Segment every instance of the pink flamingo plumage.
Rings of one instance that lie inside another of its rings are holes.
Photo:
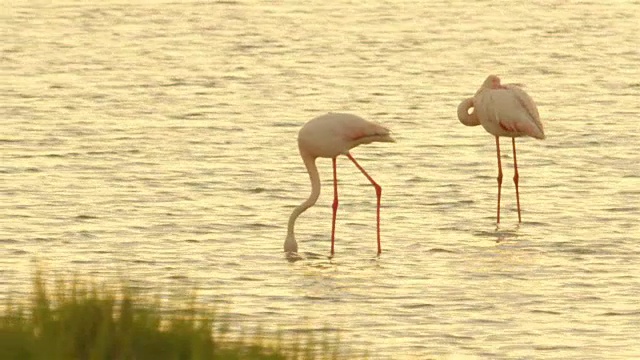
[[[357,146],[374,142],[395,142],[388,129],[382,126],[368,121],[356,115],[340,113],[329,113],[315,118],[307,122],[300,130],[298,136],[298,147],[303,161],[309,174],[312,190],[309,198],[293,210],[288,222],[288,231],[284,246],[284,252],[297,252],[298,248],[294,233],[294,227],[297,217],[306,210],[315,204],[319,196],[321,185],[318,171],[315,162],[317,157],[331,158],[333,163],[333,174],[334,194],[331,239],[331,254],[334,255],[335,225],[338,205],[336,160],[338,156],[343,154],[347,156],[371,183],[375,187],[377,199],[377,234],[378,254],[381,254],[380,235],[380,212],[381,188],[373,179],[358,163],[348,151]]]
[[[502,180],[502,174],[499,137],[503,136],[512,138],[514,161],[514,180],[516,192],[518,219],[521,223],[521,214],[518,185],[519,179],[516,156],[515,137],[528,136],[538,139],[544,139],[545,135],[536,105],[530,96],[516,84],[510,84],[502,85],[499,76],[489,75],[472,99],[468,98],[460,103],[457,111],[459,120],[466,126],[473,126],[482,125],[485,130],[494,135],[496,140],[498,167],[498,190],[497,223],[500,223],[500,200]]]

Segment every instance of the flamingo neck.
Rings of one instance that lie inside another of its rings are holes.
[[[319,175],[315,162],[316,158],[301,153],[302,158],[308,172],[311,183],[311,193],[307,200],[306,200],[300,205],[295,208],[290,216],[288,223],[288,231],[284,246],[285,252],[297,252],[297,243],[295,239],[294,228],[295,222],[299,215],[315,204],[318,199],[320,194],[321,186]]]
[[[473,102],[473,98],[469,98],[462,101],[459,105],[457,110],[457,114],[459,119],[461,123],[467,126],[475,126],[480,124],[476,113],[474,108],[470,114],[469,111],[474,105]]]

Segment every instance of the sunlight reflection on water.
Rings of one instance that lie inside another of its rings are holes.
[[[638,261],[640,183],[638,141],[639,88],[637,3],[628,1],[575,4],[550,1],[490,6],[484,2],[439,1],[427,6],[410,2],[286,1],[280,5],[254,0],[246,2],[206,2],[123,4],[119,2],[11,5],[3,14],[2,109],[0,208],[0,297],[28,291],[34,258],[61,273],[76,272],[108,281],[127,274],[142,288],[184,289],[198,285],[202,301],[227,304],[238,323],[301,331],[337,331],[350,349],[367,350],[372,358],[634,358],[640,356],[637,335],[640,319]],[[302,258],[291,262],[281,253],[289,213],[309,194],[309,184],[294,138],[303,122],[325,111],[353,112],[392,128],[397,144],[371,144],[352,153],[382,187],[382,256],[375,256],[375,191],[345,158],[338,158],[340,194],[335,257],[328,258],[331,211],[331,161],[317,160],[324,188],[318,203],[299,218],[296,230]],[[548,138],[544,141],[518,139],[523,224],[517,225],[510,153],[504,151],[503,224],[495,229],[496,170],[494,140],[480,128],[464,128],[454,116],[458,101],[473,94],[489,72],[499,74],[505,82],[520,82],[537,102]]]

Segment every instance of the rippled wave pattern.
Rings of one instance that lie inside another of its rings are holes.
[[[235,323],[304,332],[339,332],[345,346],[356,352],[366,350],[375,359],[473,358],[484,359],[630,359],[639,357],[640,231],[640,66],[638,1],[530,1],[499,2],[479,1],[297,1],[129,2],[110,0],[92,5],[85,1],[11,2],[2,6],[0,81],[0,298],[28,291],[35,259],[52,272],[88,275],[111,282],[127,276],[140,288],[178,290],[198,285],[203,302],[228,305]],[[331,160],[318,159],[324,189],[317,204],[298,219],[296,236],[305,259],[289,263],[282,252],[288,215],[310,192],[309,180],[297,151],[296,132],[305,121],[327,111],[352,112],[391,128],[398,143],[364,145],[352,153],[382,187],[382,256],[375,257],[375,191],[347,158],[338,158],[340,193],[335,257],[329,260],[332,191]],[[523,224],[517,225],[509,140],[503,139],[504,172],[502,225],[495,227],[497,165],[493,137],[480,128],[465,128],[456,118],[457,103],[473,94],[488,74],[499,74],[504,82],[522,83],[538,104],[547,140],[517,139]]]

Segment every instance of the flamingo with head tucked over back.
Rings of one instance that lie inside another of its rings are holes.
[[[331,254],[334,255],[335,224],[338,205],[336,161],[337,157],[342,154],[347,156],[371,183],[375,187],[377,199],[377,236],[378,254],[381,254],[380,235],[380,212],[381,188],[372,178],[358,163],[348,151],[358,145],[376,142],[395,142],[388,129],[380,125],[368,121],[356,115],[340,113],[329,113],[310,120],[300,130],[298,136],[298,147],[303,161],[309,174],[312,189],[309,198],[293,210],[288,222],[288,230],[286,239],[284,243],[284,252],[297,252],[298,248],[294,233],[294,225],[298,216],[316,203],[320,193],[321,184],[315,161],[317,157],[331,158],[333,163],[333,175],[334,193],[331,238]]]
[[[516,192],[518,219],[521,223],[521,214],[518,185],[519,179],[516,156],[515,137],[528,136],[543,140],[545,136],[536,105],[529,95],[516,84],[510,84],[502,85],[499,77],[490,74],[480,88],[472,98],[465,99],[459,104],[457,112],[459,120],[466,126],[473,126],[482,125],[485,130],[495,136],[496,141],[498,165],[498,190],[497,223],[500,223],[500,201],[502,178],[499,137],[503,136],[512,138],[514,161],[514,180]]]

